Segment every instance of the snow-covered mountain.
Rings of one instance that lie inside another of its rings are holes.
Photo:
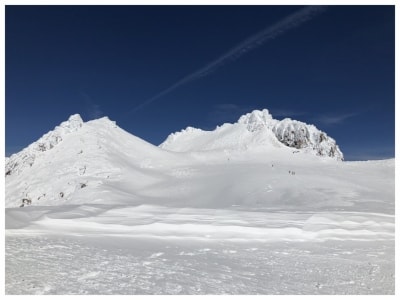
[[[6,247],[5,288],[7,294],[388,294],[394,293],[394,159],[378,161],[345,162],[335,141],[311,125],[287,119],[280,121],[273,119],[266,109],[245,115],[234,124],[225,124],[209,132],[192,128],[170,135],[160,148],[128,133],[107,118],[83,122],[79,115],[74,115],[28,147],[6,159],[5,194]]]
[[[84,123],[79,115],[73,115],[67,120],[18,153],[12,155],[6,162],[5,170],[6,180],[6,206],[19,206],[28,202],[33,205],[53,205],[86,201],[82,199],[88,191],[97,192],[95,198],[102,198],[99,194],[104,194],[110,182],[126,182],[130,176],[134,179],[128,185],[134,190],[141,187],[147,177],[155,181],[158,176],[149,176],[144,170],[163,165],[163,161],[176,160],[175,155],[152,145],[134,136],[123,130],[106,117]],[[117,191],[123,193],[123,188]]]
[[[71,133],[79,130],[83,125],[83,121],[80,116],[80,115],[76,114],[71,116],[67,121],[63,122],[53,130],[44,135],[37,141],[31,144],[27,147],[18,153],[13,155],[6,159],[6,176],[16,173],[18,174],[22,172],[27,168],[32,166],[37,158],[35,157],[40,157],[42,152],[45,152],[53,148],[62,141],[64,137]]]
[[[260,203],[251,191],[258,190],[259,179],[272,180],[272,176],[308,166],[324,167],[341,163],[342,155],[334,140],[313,126],[287,119],[280,121],[274,120],[267,110],[262,110],[243,115],[235,124],[225,124],[212,131],[204,131],[190,127],[185,130],[170,135],[159,148],[132,135],[120,128],[106,117],[84,123],[79,115],[74,115],[20,152],[11,156],[6,162],[6,207],[14,207],[30,205],[56,205],[92,202],[99,203],[138,203],[174,205],[178,203],[199,207],[222,207],[234,204],[259,207]],[[314,204],[324,201],[325,197],[319,187],[321,183],[310,174],[303,186],[288,186],[282,183],[275,183],[275,188],[263,205],[283,205],[280,201],[289,190],[299,195],[298,203],[305,202],[300,193],[307,193],[307,200],[314,199]],[[349,193],[353,186],[332,172],[334,179],[330,178],[330,183],[340,181]],[[255,171],[247,174],[242,167],[243,163],[260,166]],[[228,191],[230,198],[217,197],[224,191]],[[336,193],[339,204],[344,201],[340,193]],[[276,165],[269,172],[264,169]],[[324,172],[324,176],[329,176],[329,172]],[[209,178],[214,178],[210,184]]]
[[[260,147],[279,147],[283,148],[282,145],[306,152],[313,153],[318,156],[329,157],[339,160],[343,160],[343,155],[335,141],[324,132],[320,131],[313,125],[309,125],[305,123],[287,118],[280,121],[273,118],[267,109],[261,110],[256,110],[240,117],[236,124],[225,124],[217,128],[213,131],[205,131],[195,128],[189,127],[179,132],[171,134],[160,146],[161,148],[179,152],[212,150],[221,149],[244,149]]]
[[[168,176],[166,168],[173,165],[172,170],[182,164],[204,160],[217,163],[235,158],[249,161],[257,154],[267,156],[271,159],[276,155],[292,159],[294,153],[301,152],[306,155],[316,154],[320,156],[341,160],[343,157],[335,141],[313,126],[288,119],[280,121],[274,120],[267,110],[255,111],[243,116],[234,124],[225,124],[212,131],[205,131],[189,127],[181,132],[172,134],[158,148],[124,131],[106,117],[84,123],[79,115],[73,115],[67,120],[18,153],[6,160],[6,206],[16,206],[30,204],[43,205],[81,202],[89,191],[94,192],[96,200],[104,199],[104,189],[114,193],[121,193],[121,187],[116,187],[129,178],[134,179],[122,189],[133,197],[147,184],[151,184],[160,180],[160,176]],[[215,154],[206,154],[211,151]]]

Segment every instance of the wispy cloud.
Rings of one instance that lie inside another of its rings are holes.
[[[93,101],[91,96],[84,92],[80,92],[81,97],[84,99],[86,110],[88,115],[90,119],[97,119],[103,116],[103,112],[100,108],[100,105],[97,104]]]
[[[325,125],[336,125],[340,124],[344,122],[350,118],[354,117],[360,114],[361,113],[341,113],[343,114],[329,115],[320,115],[315,117],[314,120],[315,120]]]
[[[269,109],[269,110],[271,114],[274,118],[280,118],[293,117],[298,116],[307,115],[307,113],[302,111],[297,111],[286,109],[277,109],[271,108],[273,109]]]
[[[183,85],[206,76],[228,63],[236,60],[248,52],[281,35],[282,35],[292,29],[297,27],[326,10],[326,6],[308,6],[286,17],[274,24],[251,36],[232,48],[224,54],[196,71],[186,76],[162,91],[132,109],[130,112],[135,112],[139,110]]]
[[[89,108],[89,114],[90,118],[96,119],[102,117],[103,115],[103,111],[101,110],[99,105],[97,104],[92,103]]]
[[[224,104],[219,104],[215,105],[208,115],[208,119],[211,123],[215,124],[215,123],[219,125],[220,124],[226,122],[232,122],[237,121],[238,118],[242,115],[251,111],[256,108],[254,106],[244,105],[240,105],[228,103],[222,103]]]
[[[391,145],[368,145],[368,148],[364,145],[359,145],[357,148],[353,147],[349,149],[345,148],[341,150],[348,154],[345,155],[345,160],[359,161],[364,160],[378,160],[394,158],[395,156],[395,144]]]
[[[383,160],[390,159],[394,158],[394,154],[375,154],[361,153],[357,153],[355,154],[345,155],[345,160],[348,161],[357,161],[376,160]]]

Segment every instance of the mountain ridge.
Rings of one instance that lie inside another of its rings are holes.
[[[22,206],[28,204],[40,205],[73,204],[87,201],[104,202],[134,201],[154,203],[165,202],[165,197],[160,197],[155,190],[163,190],[172,203],[185,200],[185,194],[189,195],[192,177],[196,177],[197,169],[205,167],[217,170],[223,174],[218,168],[235,170],[240,173],[242,163],[271,167],[275,164],[280,164],[282,168],[291,168],[297,164],[317,164],[326,160],[334,163],[338,160],[326,155],[315,156],[317,150],[310,147],[299,149],[287,146],[279,140],[274,132],[286,132],[282,129],[294,127],[300,131],[303,129],[310,133],[323,134],[315,128],[296,121],[274,120],[267,110],[255,112],[242,116],[236,124],[224,124],[209,132],[189,127],[181,132],[170,135],[164,144],[157,147],[127,132],[106,117],[85,122],[77,113],[47,133],[35,142],[6,160],[6,206]],[[208,205],[211,200],[202,197],[203,181],[201,175],[193,186],[200,192],[194,196],[194,205]],[[249,181],[251,177],[242,178],[241,175],[234,179],[228,177],[215,186],[215,190],[232,188],[233,182]],[[246,201],[246,195],[237,194],[237,201]],[[250,176],[262,176],[255,173]],[[276,199],[282,196],[278,193]]]
[[[24,231],[27,225],[41,233],[69,223],[79,231],[96,227],[104,221],[106,230],[114,228],[109,222],[110,215],[119,229],[131,222],[127,228],[129,232],[137,232],[142,221],[147,225],[149,214],[142,209],[156,209],[162,215],[156,215],[149,225],[164,228],[181,221],[184,229],[200,215],[206,214],[204,218],[213,222],[216,211],[229,212],[237,221],[249,220],[256,216],[268,220],[273,212],[292,211],[301,216],[310,212],[328,213],[342,211],[390,213],[393,209],[394,181],[394,160],[378,162],[344,162],[287,146],[280,142],[271,129],[279,121],[272,121],[266,112],[255,112],[252,119],[253,132],[247,129],[248,124],[224,124],[204,138],[204,132],[193,128],[188,130],[188,136],[198,143],[192,145],[197,151],[175,152],[157,147],[125,131],[107,118],[83,122],[76,115],[73,120],[62,125],[38,140],[45,144],[45,152],[37,141],[11,159],[22,164],[31,153],[34,158],[32,165],[26,162],[22,169],[15,168],[5,179],[5,204],[9,226]],[[188,210],[194,211],[194,215],[185,215]],[[160,232],[161,236],[175,233]],[[204,234],[201,227],[197,234]],[[198,146],[210,146],[208,150]]]
[[[262,110],[255,110],[250,113],[241,116],[235,124],[226,123],[211,131],[204,131],[200,129],[189,127],[178,132],[173,133],[168,136],[164,142],[160,144],[161,148],[173,151],[183,152],[201,150],[210,150],[221,149],[224,147],[223,142],[219,143],[221,136],[226,136],[226,132],[230,130],[230,135],[232,140],[226,140],[226,148],[233,148],[237,146],[244,148],[255,147],[270,144],[279,147],[283,145],[292,148],[324,157],[329,157],[338,160],[344,160],[344,156],[335,140],[322,131],[311,125],[288,118],[281,120],[275,120],[266,108]]]

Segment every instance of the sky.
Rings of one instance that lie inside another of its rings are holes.
[[[395,27],[394,6],[328,6],[318,7],[266,5],[262,6],[19,6],[7,5],[5,23],[5,151],[7,156],[19,151],[33,142],[75,113],[79,113],[85,121],[107,116],[125,130],[155,145],[162,143],[169,134],[189,126],[209,130],[228,122],[233,123],[242,115],[256,109],[268,109],[275,119],[292,118],[315,126],[336,140],[346,160],[359,160],[392,158],[395,154],[395,75],[394,31]]]

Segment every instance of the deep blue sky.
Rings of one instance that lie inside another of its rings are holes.
[[[156,145],[162,142],[169,133],[191,126],[208,130],[226,122],[235,122],[239,116],[252,110],[266,108],[278,119],[289,117],[315,125],[337,141],[347,160],[358,160],[394,157],[395,104],[394,91],[394,6],[331,6],[325,11],[250,50],[203,77],[189,82],[137,110],[135,108],[188,75],[205,66],[248,38],[304,7],[298,6],[6,6],[6,154],[10,154],[26,146],[75,113],[80,113],[85,121],[106,115],[124,129]]]

